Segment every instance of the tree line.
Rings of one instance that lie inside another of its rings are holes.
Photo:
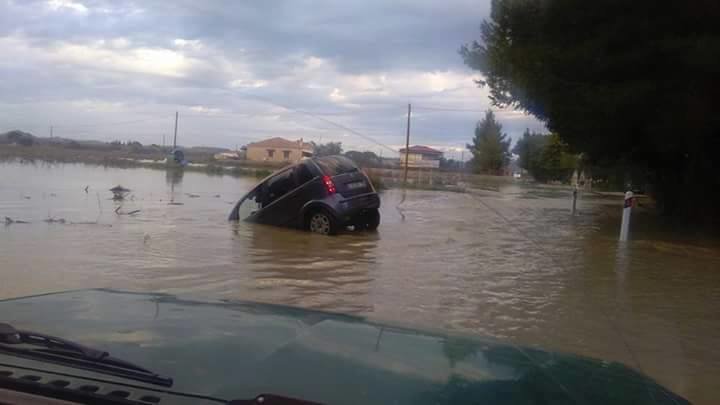
[[[504,174],[515,154],[518,167],[528,172],[535,180],[543,182],[567,182],[578,167],[578,157],[570,151],[568,145],[556,134],[544,134],[531,132],[527,129],[522,137],[516,142],[511,151],[510,147],[511,141],[507,134],[503,133],[501,123],[497,121],[494,113],[488,109],[483,119],[477,123],[472,143],[465,145],[472,155],[469,166],[477,173],[496,175]]]

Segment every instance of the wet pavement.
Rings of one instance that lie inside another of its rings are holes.
[[[630,244],[617,244],[621,203],[617,198],[581,192],[577,216],[570,215],[570,194],[566,189],[509,183],[492,191],[479,188],[463,193],[387,190],[382,195],[382,223],[377,233],[346,233],[336,237],[324,237],[293,230],[225,221],[233,203],[254,184],[255,179],[137,169],[109,169],[80,165],[24,165],[0,163],[0,216],[29,222],[0,226],[0,298],[79,288],[99,287],[172,293],[200,298],[252,300],[364,315],[375,320],[498,338],[511,342],[620,361],[642,371],[697,404],[720,404],[720,389],[715,382],[720,376],[720,322],[716,314],[720,301],[720,241],[704,235],[656,225],[655,219],[642,207],[634,214]],[[121,203],[110,200],[109,188],[119,184],[131,189],[129,198]]]

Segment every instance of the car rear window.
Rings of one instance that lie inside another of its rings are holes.
[[[350,160],[341,156],[331,156],[317,159],[316,162],[325,175],[333,176],[341,174],[354,172],[358,170],[358,167]]]

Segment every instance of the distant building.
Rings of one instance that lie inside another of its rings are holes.
[[[440,159],[443,155],[443,152],[423,145],[417,145],[409,147],[407,154],[408,167],[415,168],[439,168],[440,164]],[[406,149],[403,148],[399,150],[400,156],[400,165],[404,167],[405,165],[406,153]]]
[[[257,142],[248,144],[246,154],[247,159],[253,161],[276,162],[296,162],[305,157],[311,157],[313,154],[313,144],[304,142],[302,138],[296,141],[292,141],[277,137]]]

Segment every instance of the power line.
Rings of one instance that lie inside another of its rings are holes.
[[[414,106],[415,109],[420,110],[436,111],[459,112],[485,113],[487,110],[464,109],[460,108],[433,107],[427,106]]]
[[[531,244],[553,263],[558,268],[566,268],[566,266],[558,261],[552,254],[548,253],[544,247],[531,236],[528,232],[523,230],[516,224],[498,210],[486,202],[483,198],[476,194],[473,194],[476,200],[487,209],[500,218],[508,225],[519,235]],[[639,361],[632,348],[629,344],[622,329],[612,317],[604,310],[600,307],[600,311],[610,325],[617,333],[624,346],[638,370],[642,373],[643,371]],[[654,403],[655,399],[654,395],[646,381],[645,383],[648,393]],[[557,381],[548,373],[548,376],[554,380],[569,396],[570,392]],[[532,361],[532,358],[526,354],[522,349],[520,351]],[[615,301],[616,310],[617,312],[617,297]],[[672,399],[671,397],[664,393],[666,397]]]
[[[262,96],[250,94],[242,94],[245,96],[259,100],[282,108],[291,111],[304,115],[309,116],[326,123],[351,133],[377,145],[398,154],[397,150],[370,137],[348,127],[328,119],[324,118],[313,113],[287,106]]]

